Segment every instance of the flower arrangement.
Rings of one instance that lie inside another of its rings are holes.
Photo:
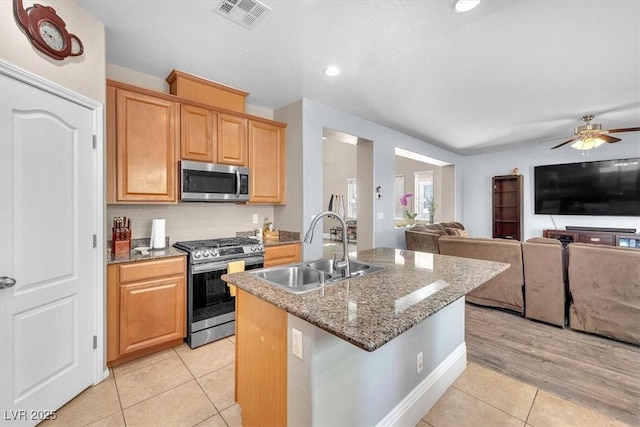
[[[402,206],[406,208],[407,207],[409,203],[408,199],[414,195],[412,193],[408,193],[406,194],[405,194],[400,198],[400,202]],[[417,213],[410,213],[407,208],[406,210],[405,208],[404,214],[406,219],[409,220],[413,220],[417,217]]]
[[[438,206],[435,202],[435,198],[433,196],[426,198],[426,203],[428,207],[429,215],[429,223],[432,224],[434,223],[434,217],[436,210]]]

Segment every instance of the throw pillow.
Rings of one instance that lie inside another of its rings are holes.
[[[469,237],[467,230],[463,229],[447,227],[446,226],[445,231],[448,233],[446,234],[452,236],[465,237]]]
[[[460,236],[459,232],[460,230],[456,228],[446,227],[445,230],[447,234],[447,235],[454,236]]]

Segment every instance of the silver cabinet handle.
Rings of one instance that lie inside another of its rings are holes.
[[[12,278],[4,276],[3,276],[1,277],[0,278],[0,289],[8,288],[12,287],[16,284],[16,280]]]

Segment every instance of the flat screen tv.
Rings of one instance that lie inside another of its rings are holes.
[[[534,168],[535,194],[535,214],[568,215],[636,216],[640,216],[640,158],[623,159],[537,166]]]

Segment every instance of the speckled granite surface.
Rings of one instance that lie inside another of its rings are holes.
[[[109,240],[107,243],[107,257],[106,255],[107,264],[123,263],[128,262],[149,260],[153,259],[177,256],[185,256],[188,254],[181,250],[175,248],[169,244],[169,239],[167,236],[166,243],[166,247],[163,249],[159,249],[149,250],[148,253],[144,253],[134,250],[138,247],[149,247],[150,242],[150,238],[132,239],[131,244],[131,251],[128,253],[120,254],[116,255],[111,252],[111,245]]]
[[[274,246],[293,243],[301,242],[301,233],[283,230],[279,230],[279,240],[275,241],[263,242],[263,246]],[[255,231],[246,231],[244,232],[237,232],[236,235],[238,237],[248,237],[255,238]]]
[[[366,276],[338,282],[303,294],[292,294],[246,272],[223,275],[222,279],[282,309],[367,351],[375,350],[508,268],[509,264],[388,248],[378,248],[358,252],[356,259],[366,263],[387,267],[383,270]]]

